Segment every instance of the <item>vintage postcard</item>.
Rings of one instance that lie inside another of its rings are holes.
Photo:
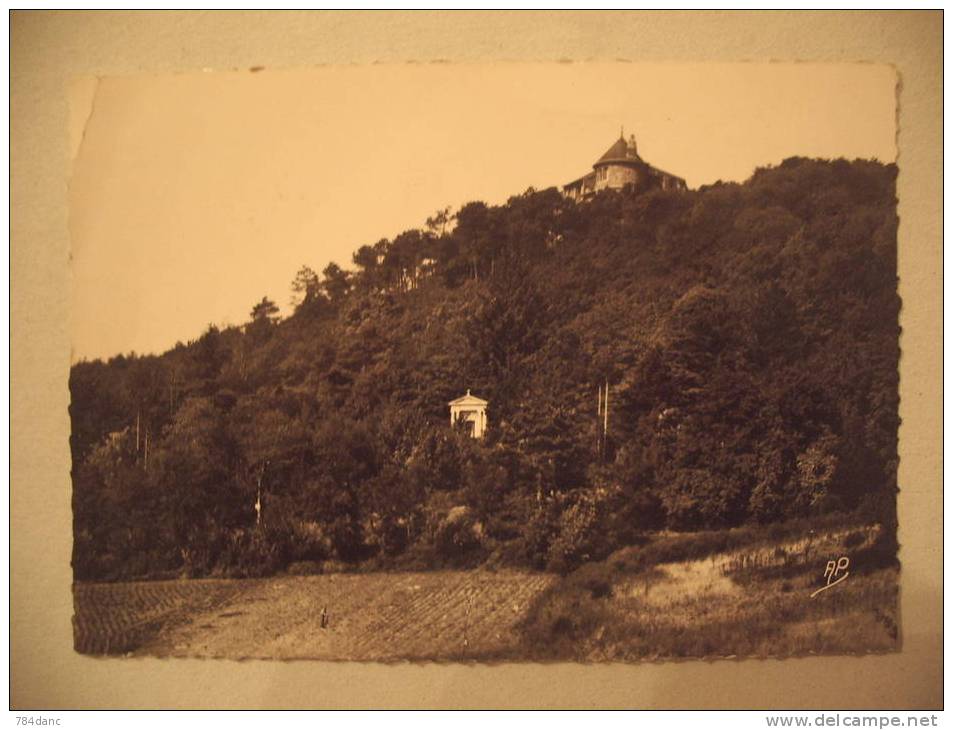
[[[581,63],[377,65],[106,76],[73,84],[69,214],[73,277],[71,393],[74,647],[88,655],[372,661],[597,662],[884,653],[900,649],[897,494],[900,336],[897,255],[897,73],[887,64],[716,64]]]

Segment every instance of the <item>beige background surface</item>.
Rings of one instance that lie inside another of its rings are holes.
[[[931,708],[941,706],[941,338],[941,13],[718,13],[116,13],[14,12],[11,19],[11,701],[16,708],[93,707],[721,707],[755,708],[838,707]],[[900,265],[902,312],[900,519],[904,651],[893,655],[779,660],[649,663],[637,665],[378,665],[260,662],[92,659],[71,652],[69,427],[67,378],[70,359],[70,274],[67,202],[69,83],[75,77],[209,69],[286,68],[342,63],[618,61],[776,60],[885,62],[894,64],[901,78],[899,128]]]

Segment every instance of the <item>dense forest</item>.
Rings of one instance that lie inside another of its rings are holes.
[[[899,303],[896,286],[896,167],[873,162],[793,158],[756,172],[743,184],[721,182],[692,191],[604,191],[585,203],[573,203],[554,189],[525,192],[496,207],[477,202],[438,212],[421,227],[356,250],[351,271],[332,263],[319,274],[305,265],[291,284],[294,312],[283,319],[267,297],[255,304],[247,324],[207,332],[162,354],[77,362],[71,370],[74,537],[73,568],[78,581],[169,575],[262,575],[281,570],[509,565],[563,571],[636,541],[644,531],[711,529],[841,512],[894,526],[897,470]],[[489,401],[489,432],[479,441],[450,426],[448,403],[468,390]]]

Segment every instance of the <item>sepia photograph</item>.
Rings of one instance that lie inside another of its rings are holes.
[[[369,661],[596,662],[885,653],[899,650],[897,517],[899,314],[897,263],[896,71],[877,64],[407,64],[277,70],[267,68],[78,79],[70,89],[71,165],[69,200],[73,305],[70,401],[75,652],[88,655]]]
[[[70,223],[74,285],[73,360],[70,370],[75,651],[102,655],[382,661],[610,661],[889,652],[899,650],[897,533],[898,325],[895,72],[872,64],[727,64],[723,65],[559,64],[514,66],[389,66],[283,71],[269,69],[80,80],[71,91],[73,134]]]

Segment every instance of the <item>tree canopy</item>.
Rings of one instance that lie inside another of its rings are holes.
[[[497,207],[478,202],[436,212],[422,227],[357,249],[352,272],[330,263],[320,276],[304,265],[291,284],[295,312],[284,320],[267,297],[254,305],[248,324],[208,332],[159,356],[125,356],[75,364],[71,371],[75,542],[74,567],[78,578],[115,578],[183,569],[193,575],[272,570],[297,560],[399,560],[427,554],[439,561],[506,560],[556,568],[649,529],[702,529],[838,511],[862,511],[883,522],[893,521],[897,471],[899,300],[897,295],[895,167],[874,162],[794,159],[755,172],[744,184],[720,183],[694,191],[604,191],[585,203],[571,202],[554,190],[528,191]],[[450,428],[447,402],[469,389],[489,401],[490,431],[479,443]]]

